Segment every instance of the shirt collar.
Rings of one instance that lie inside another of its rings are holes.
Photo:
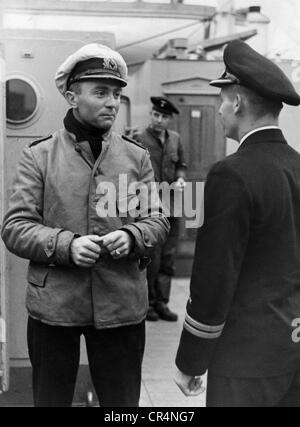
[[[269,126],[266,126],[258,128],[249,132],[245,135],[244,135],[240,141],[239,145],[241,146],[249,136],[260,131],[267,130],[276,129],[280,130],[281,129],[277,126],[273,125]]]
[[[163,143],[162,139],[161,138],[161,134],[157,133],[150,124],[148,127],[148,131],[157,139]],[[167,129],[166,128],[162,135],[164,139],[164,142],[168,139],[169,135],[169,133]]]

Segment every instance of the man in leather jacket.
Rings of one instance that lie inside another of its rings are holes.
[[[126,177],[129,186],[136,182],[152,193],[154,177],[149,155],[145,149],[134,141],[111,132],[120,106],[122,89],[127,83],[127,66],[121,55],[105,46],[91,43],[83,47],[70,56],[58,69],[55,80],[59,90],[71,107],[64,120],[64,127],[46,138],[33,142],[24,148],[17,170],[17,175],[2,229],[2,237],[8,249],[15,254],[29,260],[26,306],[29,314],[28,327],[28,347],[33,370],[34,406],[71,406],[79,363],[80,337],[84,334],[92,379],[101,406],[138,406],[141,382],[141,369],[145,340],[145,321],[148,305],[146,267],[150,253],[154,246],[164,242],[169,228],[168,221],[162,213],[158,196],[149,198],[151,205],[144,209],[142,205],[132,216],[129,208],[132,196],[120,189]],[[110,208],[105,216],[106,201]]]

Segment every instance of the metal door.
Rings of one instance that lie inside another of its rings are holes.
[[[179,108],[180,114],[174,119],[174,129],[180,133],[184,147],[187,164],[187,181],[193,183],[193,206],[196,206],[195,197],[199,196],[196,192],[196,183],[205,181],[208,172],[212,165],[219,160],[225,157],[226,143],[222,128],[218,118],[219,101],[219,97],[215,95],[170,95],[169,98]],[[178,249],[178,257],[177,274],[185,276],[190,275],[192,262],[194,251],[197,228],[188,228],[185,226],[187,217],[181,221],[179,246]]]

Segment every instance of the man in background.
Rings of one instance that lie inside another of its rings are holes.
[[[151,97],[152,107],[150,115],[150,124],[145,130],[140,133],[135,134],[134,138],[141,143],[149,151],[156,182],[160,184],[163,183],[171,184],[176,183],[175,187],[180,191],[183,191],[185,185],[186,167],[183,148],[180,137],[178,133],[169,129],[170,124],[174,114],[179,114],[178,109],[167,99],[163,97]],[[156,321],[160,318],[164,320],[173,322],[178,320],[177,314],[171,311],[168,306],[171,289],[171,283],[175,270],[176,253],[179,235],[179,218],[174,216],[174,211],[172,194],[170,206],[163,206],[167,209],[171,228],[169,235],[165,244],[155,248],[151,256],[152,261],[147,270],[147,274],[149,293],[149,308],[147,316],[147,320],[152,321]]]

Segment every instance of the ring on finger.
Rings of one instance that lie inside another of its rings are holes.
[[[121,254],[119,250],[115,250],[115,256],[120,256]]]

